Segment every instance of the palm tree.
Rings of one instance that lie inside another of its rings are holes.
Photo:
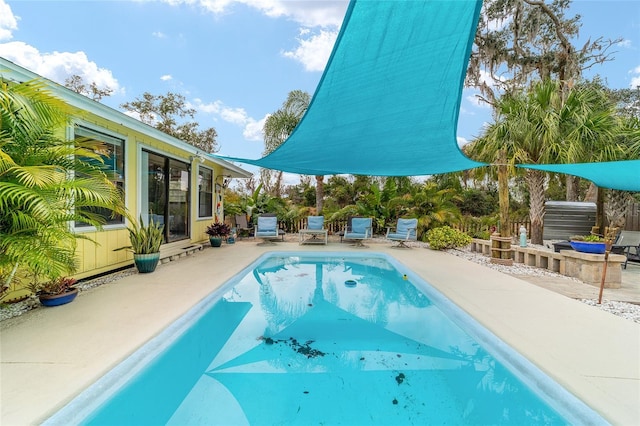
[[[104,221],[103,217],[95,213],[96,208],[104,208],[120,213],[124,212],[122,195],[102,169],[103,160],[100,154],[105,149],[95,142],[66,141],[62,137],[73,111],[67,104],[52,95],[44,82],[36,80],[14,85],[2,83],[0,90],[0,275],[3,279],[3,291],[19,271],[36,277],[41,276],[53,278],[75,271],[75,243],[78,238],[87,238],[73,232],[70,226],[75,220],[99,227]]]
[[[496,121],[485,129],[482,136],[472,143],[468,150],[469,154],[475,159],[505,166],[513,173],[515,163],[530,164],[557,163],[589,161],[602,161],[619,155],[620,147],[612,141],[619,130],[619,126],[613,109],[609,103],[605,102],[601,93],[591,87],[572,88],[563,99],[558,82],[548,80],[534,84],[526,93],[505,94],[496,104]],[[542,244],[544,204],[545,173],[538,170],[525,169],[525,178],[529,188],[530,200],[531,239],[533,244]]]
[[[308,109],[310,101],[310,95],[306,92],[299,90],[294,90],[289,93],[287,98],[280,109],[268,117],[264,125],[263,130],[265,137],[265,150],[264,155],[271,153],[285,141],[289,137]],[[316,178],[316,214],[321,215],[323,210],[324,190],[324,176],[319,175],[314,177]],[[276,179],[275,189],[279,192],[276,196],[280,197],[282,173],[280,170]]]
[[[457,223],[461,220],[461,212],[455,202],[460,200],[456,190],[448,188],[440,189],[435,182],[427,181],[420,187],[410,195],[406,194],[403,198],[409,205],[408,216],[418,218],[418,235],[425,236],[427,230],[435,227]]]

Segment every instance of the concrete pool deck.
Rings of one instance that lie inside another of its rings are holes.
[[[640,324],[616,316],[539,286],[452,255],[423,248],[394,249],[388,244],[371,244],[364,250],[333,242],[327,246],[303,246],[288,242],[270,246],[259,246],[251,239],[218,248],[209,248],[178,260],[160,265],[153,274],[135,274],[81,293],[73,303],[55,308],[39,308],[24,315],[0,322],[0,424],[4,426],[39,424],[214,290],[262,254],[269,251],[300,251],[311,252],[334,251],[381,252],[392,256],[424,279],[610,422],[619,425],[640,425]],[[553,277],[544,283],[552,286]],[[626,275],[636,280],[640,275]]]

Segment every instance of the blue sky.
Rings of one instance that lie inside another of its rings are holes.
[[[249,158],[259,158],[264,148],[261,131],[265,117],[279,108],[289,92],[298,89],[313,93],[321,76],[347,5],[345,1],[238,0],[38,1],[0,1],[0,56],[59,83],[72,74],[81,75],[86,81],[113,88],[115,92],[102,102],[114,108],[147,92],[160,95],[171,91],[181,93],[198,112],[197,119],[202,127],[216,127],[220,154]],[[597,73],[607,78],[610,87],[621,88],[640,84],[640,0],[574,0],[571,11],[581,15],[583,24],[578,45],[590,38],[623,38],[615,48],[615,60],[593,68],[588,74]],[[464,89],[457,137],[461,143],[478,135],[483,124],[490,119],[490,110],[474,101],[473,90]],[[255,172],[252,166],[242,166]]]

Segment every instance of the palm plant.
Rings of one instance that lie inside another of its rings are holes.
[[[62,137],[73,110],[61,100],[52,95],[44,82],[36,80],[18,84],[0,83],[0,276],[4,277],[3,289],[14,279],[18,270],[26,272],[40,271],[51,279],[75,271],[76,239],[89,239],[84,235],[74,233],[68,224],[78,221],[100,228],[105,219],[93,213],[96,208],[105,208],[121,214],[124,210],[122,194],[102,170],[101,147],[94,142],[69,142]]]
[[[130,224],[127,228],[129,233],[129,237],[131,245],[119,248],[113,251],[128,250],[135,254],[148,254],[159,253],[161,245],[164,240],[164,225],[157,223],[150,219],[148,224],[145,225],[141,214],[138,221],[129,217]]]
[[[289,93],[281,108],[269,116],[265,122],[263,129],[265,137],[265,155],[271,153],[289,137],[308,109],[311,99],[309,93],[299,90],[294,90]],[[316,179],[316,213],[322,215],[324,194],[324,176],[319,175],[315,177]],[[280,170],[277,175],[275,189],[277,189],[276,196],[279,196],[280,187],[282,180],[282,173]]]
[[[426,235],[427,230],[435,227],[457,223],[461,220],[461,213],[455,202],[459,197],[455,191],[451,189],[439,189],[435,183],[431,182],[426,182],[421,188],[414,193],[408,201],[410,206],[408,214],[413,217],[418,217],[418,235],[422,235],[423,239]]]
[[[496,121],[485,129],[482,136],[472,143],[467,151],[474,159],[495,164],[506,165],[511,174],[515,174],[515,163],[539,164],[564,162],[596,161],[615,156],[618,149],[612,141],[618,129],[614,111],[603,101],[603,97],[592,88],[586,87],[573,89],[563,99],[558,82],[545,81],[534,84],[528,92],[505,95],[496,103]],[[529,191],[530,200],[531,239],[533,244],[542,244],[542,231],[544,208],[545,175],[543,171],[528,169],[524,172]]]

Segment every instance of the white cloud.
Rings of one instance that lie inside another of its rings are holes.
[[[633,70],[629,71],[629,74],[633,74],[632,75],[629,87],[633,89],[637,88],[636,87],[640,86],[640,66],[636,66]]]
[[[10,7],[4,0],[0,0],[0,41],[7,41],[13,39],[13,31],[17,30],[18,26],[17,22],[19,18],[15,17]]]
[[[243,4],[261,11],[264,15],[275,18],[285,17],[306,27],[322,27],[337,26],[341,24],[348,4],[348,0],[320,1],[301,1],[279,0],[162,0],[163,2],[173,6],[184,5],[191,5],[200,7],[209,12],[216,14],[228,13],[229,9],[235,4]]]
[[[156,32],[152,32],[152,36],[157,38],[162,39],[167,37],[163,32],[159,31],[154,31]]]
[[[162,76],[159,78],[163,81],[169,81],[173,79],[173,77],[169,74],[167,74]]]
[[[299,23],[302,27],[297,38],[298,47],[291,50],[282,52],[283,56],[300,62],[307,71],[323,71],[336,39],[339,27],[343,19],[349,2],[345,0],[317,1],[263,0],[161,0],[173,6],[184,4],[198,6],[213,14],[221,14],[227,12],[235,4],[242,4],[257,9],[265,15],[274,18],[284,18]],[[311,28],[316,29],[312,33]]]
[[[246,124],[243,131],[243,135],[247,140],[254,141],[264,141],[264,136],[263,132],[264,124],[268,116],[268,114],[260,120],[256,121],[252,119]]]
[[[186,106],[195,108],[199,112],[212,115],[216,118],[228,122],[237,126],[243,128],[243,135],[245,139],[253,141],[263,141],[262,130],[266,117],[260,120],[257,120],[249,116],[244,108],[237,108],[229,107],[219,100],[211,103],[203,103],[201,99],[195,99],[193,104],[189,104]]]
[[[616,44],[621,47],[627,48],[631,47],[632,43],[632,41],[628,39],[625,39]]]
[[[285,57],[291,58],[301,63],[307,71],[323,71],[325,67],[334,45],[337,37],[337,31],[331,31],[321,30],[319,33],[313,34],[307,29],[300,29],[300,35],[297,39],[299,44],[297,48],[291,51],[283,51],[282,54]]]
[[[60,84],[64,84],[65,80],[73,75],[78,75],[87,83],[95,83],[99,89],[111,89],[116,93],[124,94],[124,89],[122,89],[110,70],[98,67],[96,63],[89,60],[84,52],[60,52],[42,53],[36,48],[21,41],[0,43],[0,56],[17,64],[33,72]],[[0,0],[0,41],[11,40],[13,31],[18,29],[17,23],[18,19],[14,16],[10,7],[4,0]]]
[[[463,137],[457,136],[457,143],[459,147],[462,147],[469,143],[469,140]]]
[[[95,83],[99,89],[109,88],[118,93],[124,92],[110,70],[103,68],[99,68],[95,62],[89,60],[85,53],[81,51],[75,52],[61,52],[41,53],[34,47],[22,42],[9,42],[0,44],[0,56],[5,58],[31,71],[63,85],[67,78],[73,75],[78,75],[87,83]]]

